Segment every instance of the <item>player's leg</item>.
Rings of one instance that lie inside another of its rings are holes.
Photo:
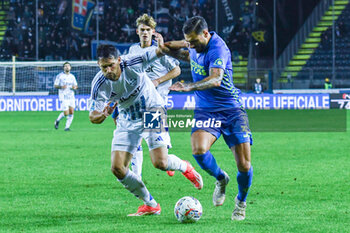
[[[196,171],[194,169],[190,163],[179,158],[173,154],[168,155],[168,145],[170,145],[170,138],[168,132],[164,131],[160,133],[153,131],[145,131],[142,135],[147,143],[150,150],[151,161],[155,167],[161,170],[168,171],[168,170],[173,171],[181,171],[184,176],[198,189],[202,189],[203,185],[203,181],[201,175]]]
[[[155,201],[147,189],[145,185],[141,179],[141,177],[130,171],[128,167],[130,161],[132,157],[131,153],[124,151],[112,151],[111,156],[111,169],[112,173],[116,176],[120,183],[136,197],[144,201],[144,205],[140,206],[137,212],[128,216],[135,216],[155,214],[160,214],[160,208],[159,204]]]
[[[65,131],[70,131],[70,127],[72,123],[74,116],[75,102],[75,98],[74,98],[67,101],[68,103],[68,113],[65,129]]]
[[[133,155],[131,161],[131,167],[133,172],[141,177],[142,176],[142,172],[143,156],[143,149],[140,142],[136,152]]]
[[[68,106],[65,101],[61,101],[61,105],[63,110],[63,112],[61,112],[57,118],[54,123],[54,126],[56,130],[58,129],[60,121],[65,117],[68,115]]]
[[[219,167],[213,155],[211,154],[210,149],[213,144],[217,139],[214,135],[206,131],[202,130],[198,130],[194,132],[193,132],[191,136],[192,153],[197,162],[203,170],[205,170],[209,175],[214,176],[217,180],[221,180],[225,178],[225,174],[223,170]]]
[[[192,130],[191,139],[192,153],[197,162],[203,170],[205,170],[209,175],[214,176],[217,180],[221,180],[225,179],[226,175],[222,169],[218,165],[213,155],[211,154],[210,149],[213,144],[221,135],[220,128],[210,127],[203,127],[199,128],[195,127]],[[204,122],[210,119],[220,119],[220,116],[215,113],[211,113],[203,111],[195,111],[194,117],[196,121],[200,121]]]
[[[144,205],[140,206],[136,212],[127,216],[136,216],[147,215],[160,214],[161,210],[160,206],[153,198],[147,189],[140,176],[137,175],[129,169],[129,164],[133,154],[137,151],[137,146],[141,140],[141,136],[142,128],[136,127],[132,122],[118,118],[117,121],[117,126],[114,132],[114,136],[112,141],[112,172],[125,187],[127,189],[137,197],[144,201]],[[118,151],[120,153],[113,153],[114,151]]]
[[[169,170],[166,171],[167,174],[169,174],[167,175],[171,177],[175,175],[175,171]],[[172,156],[174,154],[169,154],[169,153],[167,154]]]
[[[246,200],[248,193],[250,187],[252,183],[253,173],[253,169],[251,165],[251,146],[253,141],[251,133],[249,128],[249,124],[248,117],[245,111],[241,109],[236,109],[231,112],[233,113],[228,113],[231,120],[227,126],[223,128],[223,136],[226,143],[231,150],[235,157],[236,163],[238,169],[237,176],[238,190],[238,194],[235,199],[236,205],[232,215],[232,220],[244,220],[245,218]]]
[[[204,130],[197,130],[192,133],[191,137],[192,151],[193,155],[200,167],[204,170],[210,175],[216,178],[215,187],[213,194],[213,204],[216,206],[222,206],[225,200],[225,195],[226,187],[229,181],[229,177],[226,172],[221,169],[218,165],[213,155],[211,154],[210,149],[213,144],[221,134],[214,135]]]
[[[168,155],[168,148],[167,148],[170,144],[170,137],[167,131],[162,131],[161,133],[154,131],[143,131],[142,136],[145,140],[149,148],[151,160],[155,168],[165,171],[171,170],[172,172],[177,170],[182,172],[182,173],[186,172],[188,165],[186,161],[182,160],[175,155]]]
[[[151,160],[155,168],[165,171],[171,170],[172,171],[181,171],[184,176],[198,189],[202,189],[203,185],[203,181],[201,175],[196,171],[194,169],[191,164],[187,161],[182,160],[175,155],[173,154],[169,154],[168,156],[168,151],[166,146],[164,144],[163,146],[156,148],[149,147],[151,148],[150,152]]]
[[[70,106],[69,105],[67,120],[66,119],[65,131],[69,131],[74,117],[74,107]]]
[[[248,194],[249,187],[251,186],[253,174],[253,169],[251,165],[251,151],[250,144],[251,143],[247,142],[246,143],[242,143],[235,146],[231,148],[231,149],[234,154],[238,170],[237,176],[237,180],[239,187],[238,199],[241,201],[246,201],[246,198]]]
[[[164,140],[167,145],[167,149],[168,149],[167,153],[169,156],[169,149],[173,148],[172,147],[170,136],[168,129],[168,127],[165,128]],[[173,177],[171,176],[174,176],[175,172],[176,171],[168,170],[166,172],[169,176]]]
[[[238,170],[237,175],[238,190],[238,194],[235,199],[236,205],[232,215],[232,220],[243,220],[245,217],[246,200],[250,187],[252,183],[253,173],[253,168],[251,165],[251,155],[250,142],[245,142],[230,148],[234,154]]]
[[[155,168],[165,171],[170,170],[178,170],[182,172],[186,171],[187,166],[186,162],[182,160],[175,155],[172,154],[170,155],[167,154],[167,150],[166,146],[160,146],[162,147],[155,148],[151,150],[150,149],[150,153],[151,161]]]

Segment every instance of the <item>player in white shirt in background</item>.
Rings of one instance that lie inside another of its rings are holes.
[[[169,88],[172,84],[172,80],[181,74],[181,70],[179,66],[179,61],[171,57],[167,56],[162,56],[155,61],[146,69],[146,73],[156,88],[158,92],[167,105],[167,99],[169,91]],[[152,35],[155,33],[156,23],[152,16],[146,15],[148,14],[144,14],[136,19],[136,25],[137,27],[136,32],[139,37],[140,43],[133,44],[129,49],[129,54],[140,54],[157,49],[157,45],[156,41],[152,40]],[[132,171],[140,176],[142,172],[143,156],[143,152],[141,142],[137,151],[133,156],[131,163]],[[174,171],[166,171],[169,176],[174,176]],[[168,145],[169,149],[172,145]]]
[[[63,112],[60,113],[54,124],[56,130],[57,128],[58,130],[60,120],[64,118],[65,117],[67,117],[65,128],[64,130],[66,131],[70,131],[70,126],[73,120],[74,115],[75,101],[75,97],[74,92],[78,87],[76,79],[74,75],[70,73],[71,69],[71,66],[69,62],[64,62],[63,67],[64,72],[62,72],[57,75],[54,83],[54,87],[59,90],[59,98]]]
[[[111,171],[124,186],[128,190],[138,198],[143,200],[144,204],[138,208],[138,212],[128,215],[133,216],[160,214],[161,210],[160,206],[151,195],[147,189],[140,176],[129,170],[129,164],[142,138],[147,142],[151,159],[154,167],[163,170],[181,171],[184,176],[199,190],[203,187],[202,177],[194,169],[189,162],[184,161],[174,155],[168,155],[166,138],[168,134],[164,131],[148,129],[144,128],[144,114],[153,109],[164,110],[165,105],[164,101],[156,90],[150,79],[146,75],[145,71],[151,63],[158,59],[162,55],[158,49],[150,51],[137,55],[133,55],[119,56],[116,48],[112,45],[100,45],[97,50],[98,62],[101,71],[97,73],[92,82],[91,95],[90,112],[89,117],[91,122],[95,124],[100,124],[113,112],[117,104],[111,105],[111,103],[118,103],[119,115],[117,119],[117,126],[114,132],[111,149]],[[157,114],[152,114],[152,117]]]

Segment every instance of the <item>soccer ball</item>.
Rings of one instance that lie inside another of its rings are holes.
[[[174,211],[175,216],[179,222],[184,223],[192,223],[196,222],[201,218],[202,214],[202,207],[200,203],[197,199],[193,197],[186,196],[178,200],[175,206]]]

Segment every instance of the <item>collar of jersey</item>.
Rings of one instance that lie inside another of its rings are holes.
[[[209,48],[211,44],[211,43],[215,43],[212,41],[215,41],[217,34],[213,31],[208,32],[211,34],[211,37],[209,41],[204,50],[205,51],[207,51]]]

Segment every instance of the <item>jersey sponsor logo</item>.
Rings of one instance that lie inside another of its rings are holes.
[[[153,68],[155,67],[152,65],[150,65],[146,70],[147,73],[154,72]]]
[[[117,95],[117,94],[112,91],[111,96],[110,94],[110,98],[111,98]]]
[[[139,85],[128,97],[124,97],[120,98],[120,103],[124,102],[125,101],[126,101],[132,97],[137,95],[140,91],[141,87]]]
[[[207,76],[207,74],[204,68],[204,66],[202,66],[196,63],[195,61],[191,60],[190,65],[191,63],[191,71],[195,73],[196,74],[202,75],[203,76]]]
[[[215,60],[214,65],[221,66],[223,65],[223,60],[220,58],[219,58]]]

